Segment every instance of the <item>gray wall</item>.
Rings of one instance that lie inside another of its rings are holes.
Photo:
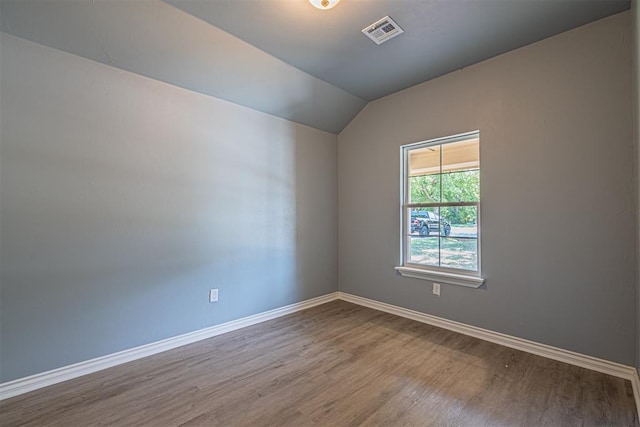
[[[634,157],[632,131],[630,12],[624,12],[414,87],[369,104],[338,137],[339,205],[339,290],[461,322],[630,365],[635,362],[635,232]],[[477,289],[443,285],[441,297],[432,296],[430,282],[398,276],[393,269],[399,262],[399,147],[404,144],[477,129],[481,135],[482,258],[486,287]]]
[[[1,290],[1,382],[104,355],[332,292],[337,290],[337,181],[336,136],[10,36],[2,33],[1,88],[0,228]],[[209,288],[220,288],[220,302],[211,305],[208,301]]]

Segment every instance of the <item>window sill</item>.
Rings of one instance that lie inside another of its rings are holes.
[[[481,277],[447,272],[414,268],[402,266],[398,266],[394,268],[403,276],[425,280],[434,281],[441,283],[456,285],[474,288],[478,288],[483,284],[485,279]]]

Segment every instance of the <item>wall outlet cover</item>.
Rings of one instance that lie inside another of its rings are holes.
[[[433,285],[433,294],[439,296],[440,296],[440,284],[434,282]]]

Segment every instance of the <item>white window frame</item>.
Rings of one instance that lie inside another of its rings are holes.
[[[409,152],[414,149],[432,146],[440,146],[451,143],[480,137],[479,130],[456,135],[408,144],[400,147],[401,173],[400,228],[401,235],[400,244],[400,266],[394,267],[402,276],[474,288],[480,287],[484,282],[481,272],[481,215],[480,210],[481,199],[476,203],[464,202],[459,204],[455,203],[446,203],[446,205],[477,206],[477,271],[459,269],[437,266],[432,266],[410,262],[410,242],[408,237],[411,231],[406,229],[410,226],[406,218],[407,210],[413,207],[432,207],[443,203],[410,203],[409,184]]]

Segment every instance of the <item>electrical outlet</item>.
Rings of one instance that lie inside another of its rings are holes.
[[[440,296],[440,284],[434,282],[433,285],[433,294],[437,296]]]
[[[209,298],[209,302],[217,302],[218,300],[218,289],[210,289]]]

